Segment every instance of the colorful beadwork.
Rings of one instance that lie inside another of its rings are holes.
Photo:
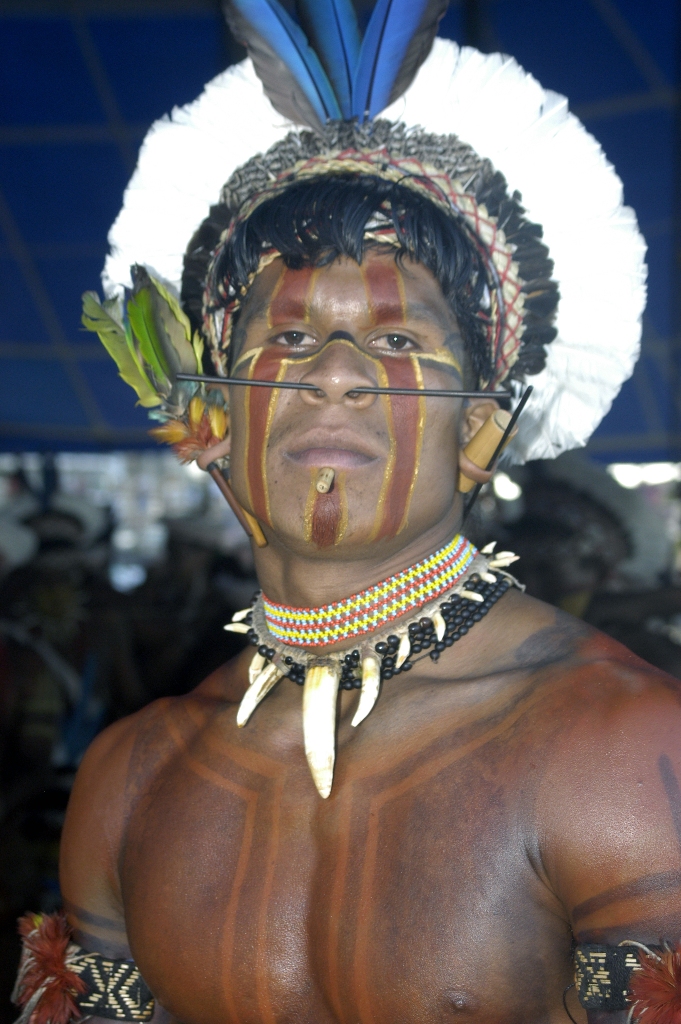
[[[457,579],[462,576],[477,554],[476,548],[464,537],[457,534],[450,543],[427,558],[390,578],[346,599],[318,608],[295,608],[274,603],[263,595],[263,608],[268,629],[279,641],[299,647],[315,647],[332,645],[363,634],[381,629],[384,625],[432,601],[452,588]]]

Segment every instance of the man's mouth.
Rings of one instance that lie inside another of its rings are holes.
[[[287,453],[288,458],[306,467],[329,467],[335,469],[349,469],[363,467],[376,460],[376,456],[359,450],[341,447],[311,447]]]

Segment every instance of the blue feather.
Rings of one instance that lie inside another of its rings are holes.
[[[374,117],[388,105],[393,84],[412,40],[429,5],[429,0],[378,0],[370,18],[362,43],[353,90],[352,113],[362,121]]]
[[[276,0],[232,0],[234,6],[242,16],[265,41],[286,65],[300,86],[321,122],[342,117],[340,107],[327,76],[316,54],[309,45],[303,31]]]
[[[338,100],[343,117],[348,118],[352,117],[352,89],[360,52],[360,35],[355,12],[351,0],[298,0],[301,21],[328,75]]]

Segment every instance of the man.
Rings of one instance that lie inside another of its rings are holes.
[[[676,684],[588,626],[522,594],[504,571],[509,558],[476,552],[461,535],[464,487],[491,475],[462,450],[495,413],[500,382],[541,371],[556,298],[546,251],[530,228],[487,164],[471,169],[469,191],[434,163],[415,171],[407,149],[432,143],[376,124],[375,134],[351,125],[352,145],[324,144],[325,135],[289,136],[237,173],[189,249],[184,291],[187,311],[205,279],[206,333],[230,403],[230,432],[199,433],[218,400],[215,391],[196,393],[182,415],[177,391],[163,393],[167,437],[196,445],[204,469],[229,463],[230,497],[259,541],[253,548],[262,595],[232,624],[255,644],[183,698],[159,701],[108,729],[91,746],[76,780],[62,840],[62,889],[74,944],[65,962],[109,972],[97,1003],[82,996],[80,1012],[139,1021],[165,1014],[183,1023],[291,1021],[318,1024],[468,1020],[540,1022],[626,1020],[629,1002],[648,1014],[650,1000],[635,982],[668,962],[653,947],[681,940],[681,715]],[[135,317],[147,302],[147,324],[160,324],[171,300],[138,271],[126,308],[147,380],[160,380]],[[501,285],[497,275],[509,244],[497,229],[502,220],[517,239]],[[136,996],[115,997],[124,972],[135,974]],[[494,225],[485,245],[471,227],[483,217]],[[576,941],[581,1003],[571,989]],[[525,333],[514,329],[513,312],[524,305]],[[466,399],[431,393],[466,390]]]

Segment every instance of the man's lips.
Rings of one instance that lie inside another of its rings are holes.
[[[328,467],[336,469],[342,469],[359,468],[375,461],[377,457],[360,451],[347,448],[335,447],[312,447],[287,453],[288,458],[306,467]]]

